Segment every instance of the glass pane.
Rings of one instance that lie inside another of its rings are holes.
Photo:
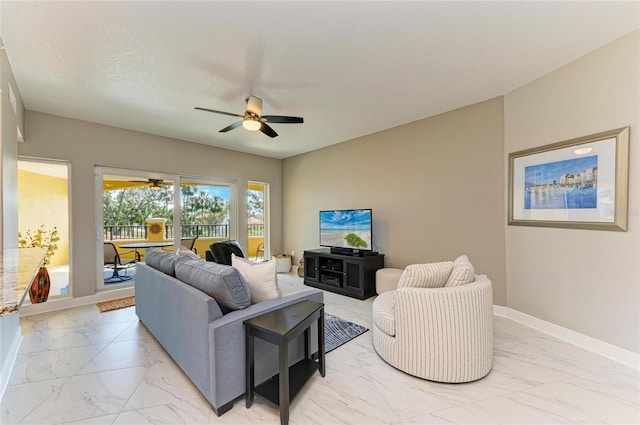
[[[47,300],[71,296],[72,288],[70,277],[69,236],[69,198],[68,163],[27,160],[18,160],[18,213],[19,233],[18,238],[20,247],[42,246],[50,246],[45,258],[45,265],[49,279],[49,288]],[[30,301],[31,296],[25,297],[25,303]],[[38,300],[45,299],[41,295]]]
[[[248,236],[248,254],[249,258],[258,261],[267,259],[265,254],[266,252],[265,247],[266,243],[265,236],[265,183],[249,182],[247,190],[247,196]]]
[[[168,180],[160,180],[156,179],[151,182],[147,180],[135,177],[104,175],[103,207],[104,233],[105,240],[146,240],[150,236],[156,235],[164,239],[172,239],[173,211],[173,182]],[[151,234],[147,234],[147,221],[151,218],[157,218],[165,221],[160,233],[154,229]]]
[[[104,289],[111,289],[121,284],[132,284],[135,280],[135,270],[133,266],[136,261],[143,261],[146,250],[152,247],[173,251],[173,181],[165,179],[139,177],[123,175],[105,174],[103,178],[103,200],[104,264]]]
[[[201,258],[205,258],[205,254],[210,244],[214,242],[233,238],[230,232],[230,186],[212,183],[188,182],[182,181],[180,195],[181,211],[181,231],[184,247],[193,238],[197,238],[193,244],[192,250],[198,254]]]

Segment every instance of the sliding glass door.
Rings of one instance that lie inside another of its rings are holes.
[[[100,236],[98,240],[97,277],[97,288],[102,291],[135,284],[135,261],[144,261],[145,251],[152,248],[174,251],[182,246],[193,251],[204,259],[209,244],[216,241],[235,238],[237,229],[234,225],[235,199],[235,182],[214,180],[132,170],[96,167],[96,185],[99,195],[97,221],[102,224],[97,230]]]
[[[188,247],[193,239],[193,249],[201,258],[205,259],[205,253],[211,243],[223,240],[236,239],[235,219],[233,215],[235,202],[235,183],[229,181],[209,180],[183,177],[180,184],[180,231],[184,246]]]
[[[101,214],[102,243],[99,243],[99,269],[96,289],[105,290],[135,283],[135,262],[144,260],[144,256],[147,249],[155,248],[173,251],[176,245],[174,234],[174,188],[177,176],[141,172],[133,170],[123,170],[100,168],[96,171],[101,178],[101,198],[98,210]]]

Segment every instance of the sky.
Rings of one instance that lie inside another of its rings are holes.
[[[338,210],[334,211],[322,211],[320,214],[321,225],[328,228],[345,226],[354,227],[369,227],[371,224],[371,210]]]
[[[198,192],[204,191],[209,193],[212,197],[217,196],[221,197],[225,202],[229,202],[229,192],[230,192],[228,187],[212,186],[196,186]]]
[[[578,174],[588,168],[597,167],[598,155],[593,155],[586,157],[566,160],[525,167],[525,182],[538,185],[543,184],[550,183],[554,181],[559,182],[562,175],[567,174]]]

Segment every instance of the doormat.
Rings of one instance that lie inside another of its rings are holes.
[[[328,353],[333,350],[346,343],[369,330],[370,329],[364,327],[327,313],[325,313],[325,353]]]
[[[97,303],[97,306],[100,312],[106,312],[119,309],[130,307],[135,305],[135,296],[131,296],[127,297],[114,300],[102,302]]]

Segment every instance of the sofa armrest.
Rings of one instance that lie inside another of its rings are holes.
[[[231,323],[240,322],[257,316],[301,301],[310,297],[319,302],[323,302],[323,293],[319,290],[310,288],[308,289],[305,288],[291,293],[285,294],[281,297],[254,304],[252,304],[247,308],[230,312],[221,317],[210,324],[210,328],[214,329],[223,327]]]

